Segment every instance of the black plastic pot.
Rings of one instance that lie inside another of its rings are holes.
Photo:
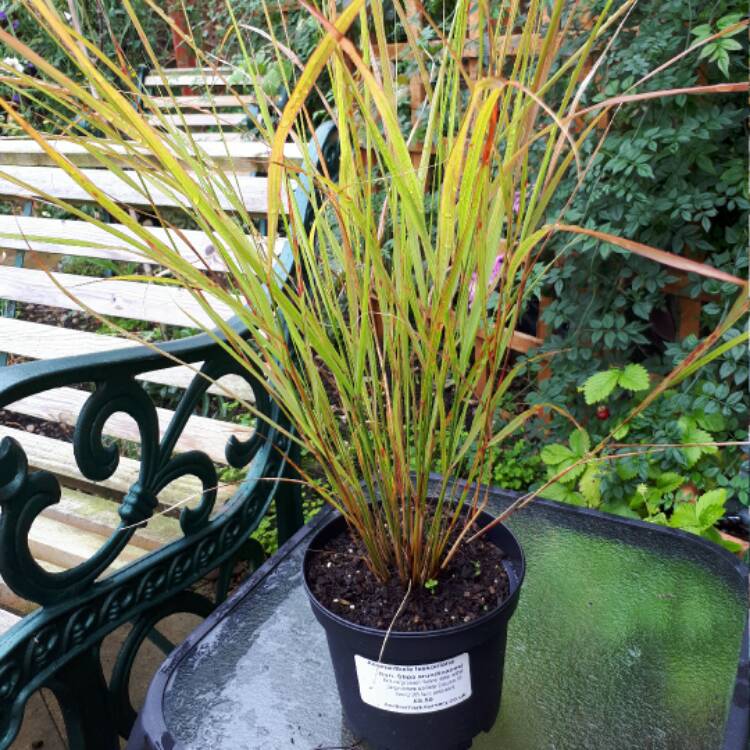
[[[315,616],[325,629],[344,714],[351,729],[358,738],[365,739],[378,750],[467,750],[476,735],[491,728],[496,719],[500,703],[508,622],[516,607],[525,570],[523,553],[516,539],[506,527],[499,525],[487,532],[486,539],[501,548],[506,556],[503,563],[509,577],[510,591],[508,598],[494,610],[472,622],[444,629],[425,632],[391,632],[380,663],[379,658],[386,632],[351,623],[322,606],[311,593],[307,578],[311,554],[344,530],[345,522],[338,514],[310,540],[304,559],[305,587]],[[494,518],[485,512],[478,522],[479,527],[488,524]]]

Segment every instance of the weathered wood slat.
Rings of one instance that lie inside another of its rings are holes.
[[[13,166],[12,172],[4,171],[22,183],[20,185],[0,176],[0,196],[14,198],[34,198],[43,199],[46,195],[72,202],[93,202],[93,197],[71,177],[61,169],[53,167]],[[134,170],[124,170],[124,174],[132,183],[109,171],[102,169],[81,168],[82,175],[98,190],[115,202],[131,206],[189,207],[183,196],[169,193],[152,184],[142,184],[145,173],[140,176]],[[265,216],[267,212],[267,182],[266,178],[244,175],[232,175],[230,179],[234,193],[239,197],[246,211],[252,215]],[[236,208],[222,186],[218,182],[213,186],[217,200],[224,210],[232,211]],[[205,191],[209,187],[201,184],[201,189]]]
[[[190,131],[190,139],[201,146],[205,143],[218,142],[224,142],[228,143],[239,142],[249,142],[247,132],[237,131],[209,132],[196,131],[194,132]]]
[[[128,339],[10,318],[0,317],[0,352],[36,359],[48,359],[66,356],[72,354],[79,355],[132,348],[138,343]],[[177,366],[138,375],[137,379],[154,383],[182,388],[187,388],[196,376],[196,371],[187,366]],[[217,384],[209,386],[209,393],[234,398],[242,398],[252,403],[254,396],[251,388],[242,378],[229,374]],[[195,363],[197,371],[202,363]],[[165,365],[169,362],[165,357]]]
[[[93,482],[84,478],[77,469],[72,443],[10,427],[0,425],[0,439],[7,436],[16,439],[26,453],[31,468],[48,471],[58,477],[61,483],[66,489],[81,490],[88,496],[95,493],[100,496],[120,500],[139,478],[140,461],[121,456],[116,472],[112,477],[101,482]],[[176,510],[186,505],[193,505],[197,500],[201,489],[199,481],[195,477],[185,476],[176,480],[161,491],[158,497],[161,511]],[[221,504],[237,490],[234,484],[222,484],[217,489],[217,507]]]
[[[65,569],[71,568],[84,562],[96,553],[106,541],[106,537],[95,533],[78,529],[65,523],[40,515],[33,523],[28,537],[29,549],[34,557]],[[114,571],[143,556],[147,552],[143,548],[128,544],[112,564],[109,570]]]
[[[543,340],[535,336],[518,331],[514,331],[511,338],[510,346],[512,350],[523,353],[527,353],[530,349],[541,346]]]
[[[251,436],[253,431],[248,427],[199,416],[191,416],[176,445],[176,451],[202,450],[215,462],[225,464],[224,448],[231,435],[235,435],[240,439],[244,440]],[[8,405],[7,409],[14,412],[54,422],[70,425],[74,425],[85,402],[90,394],[84,391],[66,387],[61,387],[30,396]],[[140,442],[140,434],[134,421],[126,414],[116,413],[108,420],[104,429],[104,435],[136,442]],[[160,432],[162,436],[174,413],[169,409],[157,408]]]
[[[0,637],[21,619],[20,617],[2,609],[0,609]],[[1,578],[0,581],[0,605],[2,598],[2,590],[4,585]]]
[[[121,521],[118,511],[120,503],[67,488],[63,488],[59,502],[46,508],[41,514],[45,517],[82,531],[97,534],[106,538],[116,531]],[[150,518],[146,526],[137,528],[128,545],[148,551],[157,549],[182,536],[180,525],[178,519],[162,514],[158,514]]]
[[[209,71],[202,69],[178,68],[166,69],[146,76],[143,83],[147,88],[162,87],[166,85],[173,87],[185,86],[200,87],[223,87],[228,85],[228,82],[234,71],[227,67]],[[248,76],[245,81],[233,83],[232,86],[252,84]]]
[[[52,275],[61,286],[84,305],[103,316],[118,316],[132,319],[185,327],[212,326],[211,320],[187,290],[153,284],[112,279],[104,279],[56,272]],[[55,284],[48,273],[40,270],[2,266],[0,270],[0,298],[77,310],[84,309]],[[211,300],[211,306],[225,319],[231,317],[231,310],[218,300]]]
[[[30,250],[34,252],[154,264],[153,259],[132,249],[128,242],[112,235],[109,231],[84,221],[8,215],[0,215],[0,248],[16,250]],[[144,232],[175,251],[199,269],[226,272],[226,266],[211,240],[205,233],[195,230],[176,230],[151,227],[143,227]],[[245,238],[248,247],[255,247],[265,256],[268,247],[266,241],[247,234]],[[119,224],[113,224],[113,229],[141,244],[145,241],[129,228]],[[275,246],[276,255],[280,252],[286,243],[283,239],[278,239]]]
[[[22,446],[33,469],[48,471],[58,477],[61,484],[93,493],[105,494],[109,497],[121,498],[139,478],[140,461],[121,456],[117,469],[113,476],[101,482],[92,482],[84,478],[78,470],[71,443],[7,426],[0,424],[0,439],[11,436]],[[193,503],[200,486],[197,479],[190,477],[184,477],[172,483],[160,493],[159,499],[163,508],[180,506],[190,497],[189,504]],[[220,488],[219,493],[222,498],[231,494],[231,488]]]
[[[244,134],[228,133],[226,143],[220,139],[221,133],[195,133],[194,138],[202,154],[211,159],[226,172],[237,173],[267,167],[270,150],[268,144],[255,140],[248,140]],[[62,138],[53,138],[49,140],[56,152],[63,155],[78,166],[94,168],[103,166],[97,155],[97,151],[102,151],[111,157],[121,154],[126,158],[132,158],[133,148],[118,144],[102,143],[92,139],[89,149],[81,143]],[[0,137],[0,163],[4,166],[52,166],[56,164],[37,142],[27,138]],[[302,160],[301,148],[292,143],[285,145],[284,155],[287,160],[297,162]],[[208,135],[220,137],[213,140],[206,139]]]
[[[235,128],[243,126],[248,116],[244,113],[186,113],[182,114],[164,114],[160,116],[150,116],[147,121],[153,126],[169,125],[180,128],[204,128],[208,127]]]
[[[15,613],[21,616],[28,614],[38,608],[37,604],[20,597],[12,591],[5,581],[0,576],[0,607],[10,611],[11,615]],[[41,567],[49,572],[60,572],[62,568],[44,560],[39,560]]]
[[[150,96],[148,100],[149,105],[165,109],[216,109],[245,107],[254,103],[256,99],[253,95],[233,94],[222,94],[213,96],[207,95],[200,95],[156,96]]]

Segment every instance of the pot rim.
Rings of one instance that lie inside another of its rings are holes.
[[[312,605],[324,613],[330,619],[337,624],[362,634],[383,637],[403,639],[426,638],[455,635],[479,627],[489,621],[515,602],[519,591],[525,577],[526,568],[523,547],[509,528],[503,523],[499,524],[511,537],[517,546],[519,554],[519,569],[514,571],[516,580],[515,587],[510,579],[510,593],[499,605],[480,617],[467,623],[462,623],[445,628],[422,631],[401,631],[393,630],[388,634],[388,629],[380,629],[355,623],[333,612],[323,605],[312,592],[307,582],[307,563],[312,545],[323,531],[333,524],[343,519],[343,515],[335,510],[333,516],[307,541],[302,564],[302,577],[303,587]],[[496,517],[483,510],[482,515],[492,520]]]

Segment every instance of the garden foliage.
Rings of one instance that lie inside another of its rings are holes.
[[[675,97],[623,105],[610,121],[610,133],[568,215],[570,221],[663,248],[686,257],[702,260],[743,278],[748,274],[747,103],[743,95],[725,95],[713,97]],[[548,274],[541,292],[551,301],[541,317],[551,330],[542,350],[559,352],[553,363],[553,376],[538,383],[537,399],[565,403],[584,424],[596,420],[597,409],[577,389],[591,374],[641,362],[656,376],[666,372],[691,349],[697,339],[679,340],[680,300],[673,293],[675,283],[685,278],[592,238],[578,243]],[[745,16],[747,6],[738,0],[697,3],[668,0],[638,4],[607,56],[589,101],[622,93],[657,64]],[[681,417],[695,413],[712,422],[711,436],[718,441],[746,441],[749,403],[747,351],[731,350],[673,391],[669,399],[651,407],[631,434],[650,442],[680,442]],[[706,45],[701,52],[692,52],[647,83],[645,88],[675,88],[748,79],[746,34],[737,34]],[[732,288],[712,280],[689,276],[682,294],[703,299],[700,328],[701,336],[725,313],[733,298]],[[737,447],[721,449],[722,461],[694,478],[702,491],[721,478],[726,485],[738,476],[744,453]],[[632,396],[621,390],[603,401],[613,421],[628,408]],[[563,440],[569,429],[559,418],[553,424],[554,433]],[[734,486],[729,494],[748,504],[748,491]],[[584,147],[590,154],[594,144],[588,143]]]

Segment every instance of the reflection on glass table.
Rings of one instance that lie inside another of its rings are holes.
[[[510,624],[501,710],[494,730],[475,739],[475,750],[744,750],[747,745],[748,718],[747,569],[735,558],[709,542],[684,533],[539,500],[510,519],[509,525],[522,543],[527,559],[527,575],[517,612]],[[312,614],[301,584],[301,552],[315,522],[302,530],[173,653],[156,676],[128,749],[238,750],[303,749],[357,746],[343,719],[323,633]],[[491,510],[500,511],[514,496],[494,490]]]

